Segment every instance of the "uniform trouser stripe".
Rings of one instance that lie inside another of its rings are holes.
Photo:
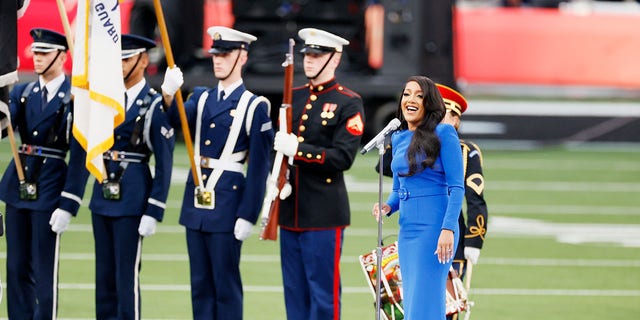
[[[143,237],[141,235],[138,240],[136,260],[134,267],[134,298],[135,320],[139,320],[140,316],[140,309],[139,284],[139,274],[141,258],[142,241]]]
[[[338,228],[336,229],[335,240],[334,263],[333,290],[333,294],[334,320],[340,320],[340,278],[340,263],[341,251],[342,243],[341,245],[342,237],[342,229]]]
[[[55,320],[57,317],[57,306],[58,300],[57,298],[58,294],[59,258],[60,244],[61,234],[57,232],[55,243],[54,259],[53,266],[53,275],[52,298],[53,296],[52,303],[52,320]]]

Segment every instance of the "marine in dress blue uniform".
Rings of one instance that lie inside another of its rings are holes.
[[[64,35],[51,30],[37,28],[30,31],[33,41],[31,49],[34,54],[35,70],[38,75],[38,81],[16,85],[11,91],[9,107],[12,125],[20,135],[22,144],[19,148],[20,158],[26,181],[19,182],[15,162],[11,161],[0,182],[0,199],[6,203],[7,278],[7,294],[8,316],[12,319],[51,319],[57,316],[57,272],[58,258],[56,254],[60,239],[51,228],[52,213],[58,208],[65,208],[69,218],[77,213],[82,200],[67,192],[75,187],[71,178],[73,170],[64,160],[70,152],[70,164],[81,160],[83,156],[81,147],[73,138],[71,132],[73,106],[70,93],[70,83],[63,73],[63,65],[66,59],[67,44]]]
[[[275,142],[275,149],[293,157],[293,165],[289,167],[292,192],[285,200],[281,201],[279,215],[281,259],[287,319],[339,319],[341,302],[340,261],[344,230],[350,223],[350,206],[343,173],[351,167],[360,144],[363,131],[364,115],[362,99],[359,95],[336,81],[335,70],[338,65],[343,46],[349,44],[347,40],[322,30],[307,28],[299,31],[299,36],[306,42],[302,51],[305,55],[305,73],[310,82],[302,87],[294,88],[292,99],[292,133],[277,132]]]
[[[103,154],[107,176],[101,183],[95,182],[89,207],[92,213],[92,223],[95,245],[96,271],[96,319],[137,319],[141,317],[139,278],[142,244],[143,238],[152,235],[155,231],[155,224],[162,221],[170,184],[175,136],[164,109],[161,95],[149,86],[144,78],[144,72],[148,64],[148,50],[156,46],[152,40],[137,36],[124,34],[122,40],[123,76],[125,84],[125,104],[126,112],[124,122],[114,129],[114,143],[111,149]],[[152,155],[155,161],[154,175],[152,175],[149,162]],[[82,180],[86,181],[86,173]]]
[[[263,97],[258,97],[246,89],[241,79],[241,68],[246,62],[249,46],[257,37],[225,27],[214,26],[207,29],[214,42],[209,52],[213,54],[214,74],[219,81],[216,88],[196,87],[188,98],[184,106],[191,134],[194,138],[194,153],[199,186],[197,191],[192,174],[188,175],[179,222],[185,226],[190,264],[192,306],[194,319],[243,319],[243,291],[239,266],[242,241],[247,238],[259,215],[266,186],[266,180],[270,167],[269,157],[273,139],[273,131],[269,114],[270,102]],[[173,69],[169,70],[163,84],[163,95],[173,96],[173,92],[165,84],[182,82],[171,80]],[[180,126],[177,107],[170,108],[173,124]]]

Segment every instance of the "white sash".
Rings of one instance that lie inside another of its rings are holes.
[[[233,153],[248,106],[248,102],[253,95],[250,91],[246,90],[242,95],[238,103],[233,121],[231,126],[230,131],[219,159],[215,159],[220,162],[219,166],[214,166],[204,189],[211,193],[211,205],[202,205],[198,203],[194,193],[194,206],[197,208],[210,209],[215,209],[215,194],[214,189],[223,172],[230,168],[235,167],[231,162],[238,163],[243,160],[246,154],[246,150],[235,153]],[[197,173],[197,178],[200,186],[203,186],[202,176],[200,151],[201,119],[205,103],[208,97],[208,92],[204,92],[200,97],[198,101],[197,110],[194,156]]]

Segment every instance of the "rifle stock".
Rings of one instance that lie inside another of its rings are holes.
[[[264,240],[277,240],[277,229],[279,217],[280,199],[279,195],[284,186],[288,183],[288,158],[281,153],[277,152],[270,177],[267,182],[267,188],[264,201],[263,200],[261,230],[259,239]],[[291,106],[292,102],[293,76],[294,67],[293,62],[293,48],[295,43],[293,39],[289,39],[289,50],[283,65],[285,69],[283,96],[283,101],[279,111],[279,130],[291,133],[292,110]]]

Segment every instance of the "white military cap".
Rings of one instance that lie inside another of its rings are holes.
[[[207,32],[212,38],[213,42],[209,53],[215,54],[228,52],[237,49],[249,50],[249,44],[258,39],[255,36],[229,28],[221,26],[213,26],[208,28]]]
[[[299,31],[298,34],[301,39],[305,41],[305,45],[301,51],[303,53],[318,53],[316,54],[331,52],[342,52],[343,46],[349,44],[349,41],[343,38],[323,30],[312,28],[304,28]]]

